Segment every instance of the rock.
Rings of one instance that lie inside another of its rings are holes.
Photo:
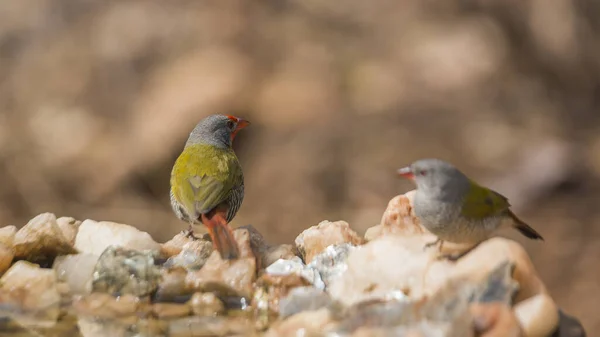
[[[247,229],[235,230],[234,235],[240,250],[240,258],[233,260],[222,260],[218,252],[214,250],[200,271],[189,272],[186,278],[186,284],[197,291],[206,292],[215,291],[221,295],[240,296],[247,298],[251,298],[253,289],[252,285],[256,278],[256,259],[250,245],[250,234]]]
[[[18,229],[14,226],[6,226],[1,228],[0,229],[0,244],[5,246],[9,248],[13,248],[14,240],[17,230]]]
[[[97,261],[99,257],[91,254],[76,254],[70,255],[60,256],[56,258],[52,267],[55,271],[59,281],[68,283],[71,294],[89,294],[92,289],[92,278]]]
[[[252,322],[247,319],[234,317],[223,317],[219,316],[215,317],[207,316],[194,316],[175,320],[169,322],[168,333],[164,336],[175,337],[204,336],[259,336],[254,330]]]
[[[82,222],[75,219],[71,217],[59,217],[56,221],[64,237],[70,245],[74,246],[77,233],[80,226]]]
[[[76,251],[68,240],[63,236],[62,232],[57,223],[56,215],[49,213],[43,213],[33,218],[22,228],[15,234],[13,245],[15,254],[15,258],[25,260],[43,265],[50,265],[56,256],[76,253]]]
[[[176,235],[170,240],[161,245],[161,255],[169,257],[177,255],[181,252],[185,244],[195,241],[184,232],[181,232]]]
[[[72,306],[80,317],[92,317],[97,319],[112,320],[116,320],[123,324],[134,324],[138,321],[138,317],[146,315],[150,312],[151,308],[147,302],[142,301],[137,297],[129,294],[117,297],[104,293],[93,293],[89,295],[75,299]]]
[[[253,254],[256,258],[257,271],[263,269],[268,265],[263,265],[263,255],[268,251],[269,247],[264,238],[252,225],[245,225],[247,226],[242,226],[234,230],[234,232],[240,231],[244,231],[248,233],[250,246],[252,250]]]
[[[288,260],[280,259],[275,262],[265,269],[265,273],[276,276],[283,276],[291,274],[295,274],[301,276],[309,282],[315,287],[319,289],[325,289],[325,285],[321,278],[320,274],[316,269],[307,267],[298,256]]]
[[[403,294],[410,300],[430,299],[431,294],[447,293],[460,298],[467,296],[468,300],[484,303],[493,302],[502,302],[515,305],[515,312],[525,333],[533,332],[537,335],[549,335],[557,325],[556,313],[557,309],[539,278],[536,274],[524,249],[518,243],[502,238],[493,238],[485,241],[456,261],[438,258],[436,253],[427,252],[422,247],[432,239],[429,234],[406,236],[395,235],[382,237],[372,241],[351,253],[347,261],[348,269],[342,276],[332,282],[328,289],[333,298],[348,306],[361,302],[381,300],[396,292]],[[464,285],[451,290],[445,290],[453,284]],[[537,297],[541,304],[527,304]],[[532,310],[526,314],[520,314],[521,310],[525,311]],[[539,318],[545,317],[543,323]]]
[[[556,330],[559,325],[559,313],[552,299],[546,294],[538,294],[519,303],[514,307],[515,314],[526,336],[549,336]]]
[[[279,305],[279,314],[282,319],[305,311],[314,311],[330,305],[331,304],[331,300],[328,294],[321,290],[311,287],[298,287],[291,289],[287,296],[280,300]]]
[[[541,292],[545,293],[545,289],[531,266],[531,262],[521,246],[512,241],[500,238],[493,238],[482,243],[466,255],[455,262],[437,258],[437,254],[425,251],[422,247],[432,239],[429,235],[421,236],[385,236],[372,241],[351,253],[347,261],[348,270],[328,287],[331,296],[347,305],[375,298],[385,298],[389,292],[400,291],[412,298],[421,298],[434,293],[452,279],[462,278],[467,276],[471,279],[480,281],[501,264],[508,262],[515,265],[514,280],[519,283],[519,289],[514,300],[517,302]]]
[[[253,315],[256,329],[261,331],[266,329],[271,323],[275,318],[272,313],[276,311],[271,310],[270,305],[274,302],[269,297],[269,293],[267,289],[263,287],[256,287],[253,296],[251,303],[254,313]]]
[[[328,247],[322,252],[314,257],[307,267],[316,271],[317,271],[323,281],[326,289],[332,281],[336,279],[346,271],[347,267],[346,261],[350,253],[357,248],[349,243],[342,243],[344,244],[333,245]]]
[[[0,229],[0,276],[9,268],[12,262],[14,257],[14,253],[13,244],[14,240],[17,230],[15,226],[6,226],[1,228]]]
[[[329,330],[328,327],[333,321],[330,312],[324,308],[316,311],[306,311],[292,316],[282,321],[274,323],[265,334],[265,337],[292,336],[322,336]]]
[[[289,244],[283,244],[281,245],[271,246],[263,253],[262,257],[262,261],[261,265],[265,268],[271,265],[280,259],[288,260],[292,259],[296,257],[295,249],[293,245]]]
[[[257,280],[256,285],[263,290],[262,294],[255,294],[253,301],[253,306],[265,311],[267,314],[280,312],[279,304],[281,299],[288,295],[290,290],[296,287],[303,287],[311,285],[310,281],[298,274],[294,273],[280,275],[276,275],[265,273]]]
[[[565,314],[562,310],[559,310],[560,321],[558,329],[552,334],[552,337],[585,337],[586,335],[582,325],[576,318],[570,316]]]
[[[11,247],[3,245],[5,244],[0,244],[0,277],[6,271],[8,270],[11,265],[12,262],[14,257],[14,251]]]
[[[203,239],[199,239],[197,240],[193,240],[184,244],[178,254],[170,257],[165,263],[165,267],[173,267],[177,266],[185,268],[187,270],[193,271],[201,269],[213,252],[213,246],[211,242]]]
[[[35,327],[52,327],[56,322],[60,313],[60,295],[57,289],[57,279],[54,271],[50,269],[44,269],[35,264],[24,261],[17,261],[0,279],[0,316],[7,316],[17,321],[20,325]]]
[[[448,291],[439,293],[425,301],[392,300],[373,300],[357,303],[344,312],[339,325],[334,329],[335,333],[343,335],[352,334],[361,329],[363,334],[372,329],[386,335],[401,335],[409,331],[426,336],[473,336],[472,322],[468,306],[468,296],[461,296],[460,292],[454,292],[455,287],[451,287]]]
[[[246,225],[236,229],[236,231],[244,230],[249,232],[250,238],[250,246],[257,259],[257,270],[261,271],[280,258],[287,259],[295,257],[294,246],[287,244],[271,246],[267,243],[262,235],[251,225]]]
[[[77,326],[78,330],[82,337],[104,337],[108,336],[115,337],[130,337],[133,335],[129,330],[129,326],[115,322],[110,321],[110,322],[99,320],[95,318],[91,318],[86,316],[79,316],[77,322]]]
[[[155,242],[149,234],[141,231],[131,226],[106,221],[98,222],[88,219],[81,224],[75,240],[75,248],[81,252],[97,255],[101,255],[109,246],[115,246],[124,247],[128,249],[141,251],[146,250],[150,250],[157,251],[161,248],[159,244]]]
[[[169,319],[182,317],[190,315],[191,309],[187,304],[165,303],[157,303],[152,305],[152,313],[157,317],[163,319]]]
[[[412,199],[413,201],[415,190],[399,195],[390,200],[386,209],[382,217],[380,225],[369,228],[365,233],[365,238],[367,241],[371,241],[381,236],[392,234],[399,234],[404,236],[417,235],[429,233],[425,228],[421,226],[419,220],[414,213],[412,206]]]
[[[250,235],[250,244],[254,254],[257,258],[258,268],[262,270],[278,259],[283,258],[293,258],[295,255],[293,245],[286,244],[278,245],[269,245],[261,234],[252,225],[248,225],[237,228],[237,230],[247,230]]]
[[[214,316],[222,313],[226,310],[223,303],[214,293],[200,293],[198,292],[193,295],[188,304],[191,308],[194,315],[201,316]]]
[[[345,221],[338,221],[334,222],[326,221],[322,221],[316,226],[312,226],[301,233],[295,240],[295,244],[302,256],[305,263],[310,263],[314,257],[322,252],[329,246],[338,244],[347,243],[354,245],[359,245],[363,243],[363,239],[354,232]]]
[[[94,292],[106,292],[115,295],[131,294],[135,296],[145,296],[150,294],[157,289],[161,276],[159,268],[154,263],[154,257],[152,253],[144,253],[119,247],[115,247],[111,246],[106,249],[99,259],[94,270],[92,287]]]
[[[178,302],[183,299],[188,298],[193,292],[186,284],[187,271],[182,267],[173,267],[171,268],[163,268],[160,270],[161,276],[157,291],[154,295],[153,300],[157,302]]]
[[[522,330],[512,308],[502,303],[487,303],[483,304],[474,304],[470,307],[470,311],[473,317],[473,323],[476,335],[478,336],[487,337],[499,337],[503,336],[510,337],[519,337],[524,335]],[[526,335],[530,337],[534,335]]]
[[[491,302],[498,303],[502,303],[509,307],[512,306],[513,299],[515,294],[518,290],[518,284],[512,277],[515,265],[507,261],[501,263],[494,269],[483,279],[479,288],[475,290],[470,300],[471,302],[487,303]]]

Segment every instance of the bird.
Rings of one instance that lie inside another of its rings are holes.
[[[460,244],[468,244],[475,245],[487,239],[498,229],[505,226],[511,226],[528,238],[536,240],[543,240],[542,236],[530,226],[515,215],[510,209],[511,205],[506,197],[497,192],[478,184],[469,178],[452,164],[439,159],[431,158],[415,161],[407,167],[401,168],[397,172],[400,176],[414,181],[417,187],[414,197],[413,206],[415,214],[421,223],[428,231],[437,236],[437,241],[425,244],[425,248],[438,244],[440,252],[445,241]]]
[[[239,248],[229,224],[237,213],[244,199],[244,178],[242,168],[232,146],[234,139],[239,131],[251,123],[244,119],[229,115],[214,114],[206,117],[199,122],[191,132],[188,138],[183,150],[176,160],[171,172],[170,183],[170,200],[173,211],[179,219],[189,224],[186,235],[194,239],[193,226],[200,224],[206,226],[214,247],[219,253],[222,259],[227,260],[237,259],[239,255]]]

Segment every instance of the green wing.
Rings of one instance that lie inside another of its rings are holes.
[[[463,200],[463,205],[461,214],[465,217],[473,219],[480,219],[499,214],[507,210],[510,206],[507,198],[497,192],[481,186],[471,181],[471,185],[469,191]]]
[[[235,153],[229,149],[220,149],[210,145],[199,144],[188,146],[175,163],[171,178],[171,184],[175,198],[182,204],[190,216],[206,213],[228,198],[232,189],[243,180],[242,171]]]

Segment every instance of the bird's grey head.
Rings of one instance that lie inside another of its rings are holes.
[[[427,195],[433,198],[444,198],[457,195],[459,196],[466,192],[470,185],[469,180],[464,174],[451,164],[438,159],[424,159],[413,162],[409,167],[397,171],[400,175],[414,180],[417,186],[418,191]]]
[[[234,138],[238,131],[250,124],[249,122],[241,118],[233,116],[214,114],[216,115],[211,115],[201,120],[192,131],[185,146],[199,144],[208,144],[223,148],[231,147]]]

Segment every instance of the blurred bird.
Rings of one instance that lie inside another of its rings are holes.
[[[514,227],[525,236],[531,239],[543,239],[541,235],[520,219],[509,209],[510,205],[506,197],[490,189],[481,186],[471,180],[451,164],[438,159],[424,159],[414,162],[410,166],[398,170],[398,174],[415,182],[417,187],[414,199],[414,211],[423,226],[438,238],[435,242],[429,243],[426,247],[439,244],[440,251],[444,241],[462,244],[476,244],[488,238],[497,229],[506,225]]]
[[[239,257],[239,249],[228,223],[234,218],[242,203],[244,195],[244,181],[242,169],[237,157],[232,148],[232,143],[238,131],[251,123],[238,117],[221,115],[212,115],[205,118],[198,123],[191,133],[182,152],[176,161],[172,170],[170,182],[171,186],[170,197],[172,207],[178,218],[189,223],[187,234],[194,238],[192,225],[201,223],[206,226],[215,248],[220,254],[223,259],[235,259]]]

